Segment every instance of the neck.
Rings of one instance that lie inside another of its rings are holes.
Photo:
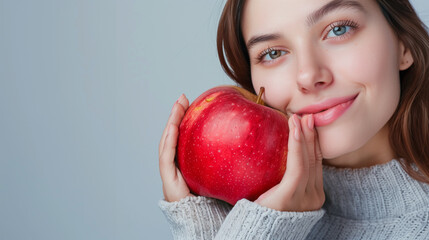
[[[324,159],[324,165],[337,167],[338,168],[359,168],[368,167],[389,162],[392,159],[396,157],[390,145],[389,138],[389,129],[387,125],[386,125],[373,137],[363,146],[355,151],[352,152],[333,159]]]

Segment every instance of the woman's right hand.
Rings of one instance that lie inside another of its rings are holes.
[[[281,182],[260,196],[255,202],[263,206],[281,211],[292,211],[296,212],[311,211],[320,209],[324,203],[325,197],[323,186],[322,159],[322,155],[318,139],[317,131],[314,127],[314,120],[313,115],[306,115],[300,119],[294,114],[289,120],[290,135],[289,133],[287,164],[286,171]]]
[[[159,148],[159,166],[163,187],[164,199],[169,202],[178,201],[188,196],[193,196],[190,191],[180,171],[176,166],[175,161],[177,141],[178,141],[179,127],[186,111],[189,106],[189,102],[185,95],[181,95],[174,105],[160,141]]]

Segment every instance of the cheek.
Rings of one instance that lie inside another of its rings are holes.
[[[342,84],[354,88],[360,92],[360,100],[349,114],[345,121],[338,123],[326,128],[320,129],[319,134],[322,151],[325,158],[335,158],[347,153],[353,152],[366,144],[371,138],[377,134],[380,130],[390,119],[397,107],[400,95],[400,87],[398,59],[398,49],[395,41],[384,38],[385,39],[371,39],[367,42],[361,42],[353,48],[349,48],[346,54],[332,62],[333,66],[335,65],[335,77],[337,81],[342,81]]]
[[[392,81],[397,77],[399,72],[398,57],[398,43],[394,35],[386,29],[387,32],[375,34],[377,32],[375,31],[370,32],[360,39],[341,54],[342,55],[335,60],[337,70],[342,73],[344,79],[366,86],[373,86],[375,87],[386,84],[386,81]]]
[[[279,67],[275,69],[268,69],[256,68],[252,69],[252,80],[253,86],[256,92],[259,92],[260,87],[265,87],[265,93],[263,99],[268,105],[281,111],[284,112],[290,101],[292,96],[292,91],[293,82],[291,81],[292,77],[291,72],[286,68]]]
[[[365,42],[362,42],[360,47],[358,46],[353,50],[356,51],[348,61],[345,60],[343,69],[350,69],[347,77],[357,85],[364,91],[367,104],[375,104],[379,106],[379,108],[384,110],[377,113],[385,121],[386,116],[390,116],[392,111],[394,111],[400,95],[400,86],[398,58],[399,51],[398,44],[393,35],[392,37],[386,33],[386,37],[370,38]]]

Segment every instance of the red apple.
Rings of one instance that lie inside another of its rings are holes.
[[[279,111],[257,103],[258,96],[238,87],[232,86],[222,86],[210,89],[198,97],[189,107],[180,125],[177,152],[177,164],[190,190],[195,194],[220,199],[234,205],[239,200],[245,198],[252,201],[256,199],[262,194],[280,182],[286,169],[287,146],[289,131],[287,117]]]

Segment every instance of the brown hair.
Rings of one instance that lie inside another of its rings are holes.
[[[417,14],[408,0],[376,0],[382,12],[399,39],[411,53],[414,61],[413,65],[406,70],[400,72],[401,84],[401,95],[400,102],[396,111],[388,123],[390,130],[390,143],[395,153],[397,158],[402,158],[406,161],[401,162],[405,170],[414,178],[420,181],[429,183],[429,65],[429,37],[426,27]],[[245,89],[254,92],[251,77],[249,57],[241,29],[241,18],[245,0],[228,0],[220,19],[217,35],[217,48],[220,61],[223,68],[227,75]]]

